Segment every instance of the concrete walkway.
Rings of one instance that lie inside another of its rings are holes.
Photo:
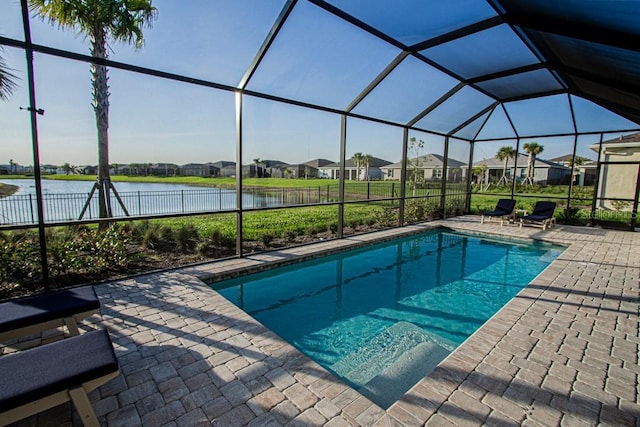
[[[102,314],[91,319],[86,328],[103,327],[109,329],[121,368],[122,375],[90,395],[101,424],[111,426],[187,426],[210,425],[290,426],[500,425],[587,426],[591,425],[640,426],[638,343],[640,280],[640,236],[636,233],[559,226],[543,232],[538,228],[479,223],[479,217],[469,216],[285,250],[95,286],[103,305]],[[526,288],[401,399],[385,411],[344,384],[205,285],[200,279],[236,274],[246,268],[261,270],[269,262],[283,263],[418,231],[440,225],[459,230],[542,240],[569,245],[568,249]],[[57,426],[81,425],[70,405],[63,405],[17,424]],[[1,349],[5,352],[60,338],[60,332],[55,332]]]

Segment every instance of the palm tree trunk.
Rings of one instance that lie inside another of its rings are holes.
[[[109,109],[109,91],[107,71],[108,71],[106,66],[91,63],[91,75],[93,95],[93,99],[92,103],[96,118],[98,145],[98,166],[99,210],[100,218],[107,218],[111,216],[108,200],[110,196],[109,192],[110,184],[109,161],[108,127]],[[95,57],[105,59],[108,57],[106,35],[103,28],[95,28],[91,36],[91,54]]]
[[[507,172],[508,164],[508,158],[509,160],[508,156],[504,161],[503,168],[503,173],[502,177],[499,182],[499,184],[503,182],[504,180],[504,185],[506,185],[508,181],[506,173]]]

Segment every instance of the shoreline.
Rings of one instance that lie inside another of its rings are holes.
[[[0,183],[0,198],[5,198],[10,196],[14,194],[19,188],[18,186],[7,184]]]

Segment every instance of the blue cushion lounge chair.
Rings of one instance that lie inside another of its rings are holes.
[[[541,226],[543,230],[545,230],[555,225],[554,211],[556,206],[556,202],[544,201],[537,201],[531,214],[523,216],[520,220],[520,226],[521,228],[524,224]]]
[[[72,401],[85,426],[100,426],[86,394],[118,375],[119,371],[118,363],[107,330],[97,330],[31,349],[10,354],[0,357],[0,376],[2,383],[0,390],[0,426],[5,426],[68,401]]]
[[[515,220],[515,213],[514,209],[515,207],[516,201],[512,199],[499,199],[495,209],[489,212],[484,212],[481,217],[481,224],[485,223],[484,222],[485,216],[490,220],[492,218],[499,218],[502,226],[504,221]]]
[[[64,290],[0,303],[0,342],[4,342],[21,336],[33,334],[46,330],[66,325],[71,336],[79,335],[77,322],[99,312],[100,303],[92,286]]]

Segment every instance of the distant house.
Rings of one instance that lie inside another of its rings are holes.
[[[149,167],[149,173],[154,176],[175,176],[179,170],[178,164],[168,163],[155,163]]]
[[[291,166],[287,163],[279,160],[261,160],[257,167],[258,177],[284,178],[284,171],[286,167]]]
[[[420,171],[426,181],[441,180],[443,176],[444,164],[444,156],[431,153],[412,159],[407,168],[407,174],[410,174],[414,168]],[[461,182],[466,176],[467,172],[466,163],[450,158],[447,161],[447,170],[446,179],[451,182]],[[399,180],[401,176],[402,162],[398,162],[380,168],[383,174],[383,179],[388,180]]]
[[[573,184],[581,186],[590,186],[594,185],[597,172],[597,163],[593,160],[584,157],[581,164],[577,164],[573,169]],[[549,161],[560,164],[570,169],[573,157],[572,153],[562,156],[550,159]]]
[[[305,162],[301,164],[312,168],[312,172],[315,172],[315,178],[330,178],[324,173],[323,169],[324,167],[335,163],[333,161],[325,159],[316,159]]]
[[[367,166],[363,164],[358,167],[352,159],[345,160],[345,179],[350,180],[377,180],[383,178],[383,173],[381,168],[392,163],[386,160],[375,157],[374,156]],[[319,168],[320,173],[330,179],[340,179],[340,163],[332,163]]]
[[[232,177],[236,175],[236,163],[232,161],[218,161],[210,163],[212,166],[218,169],[218,175],[216,176],[223,177]]]
[[[30,174],[34,172],[32,166],[25,166],[12,162],[13,163],[0,165],[0,175],[21,174]]]
[[[41,173],[46,174],[65,174],[64,170],[60,167],[56,165],[46,164],[42,164],[44,165],[40,165],[40,169]]]
[[[601,142],[602,144],[601,159],[602,163],[601,176],[596,194],[601,208],[627,211],[631,209],[636,195],[635,181],[640,161],[640,132],[639,132]],[[600,148],[600,144],[594,144],[589,147],[597,153]],[[606,199],[627,199],[628,201],[623,200],[613,201]],[[607,162],[624,162],[624,164],[613,164]]]
[[[535,184],[548,185],[557,185],[568,184],[571,176],[571,169],[561,164],[536,157],[535,162],[533,180]],[[491,183],[495,183],[499,181],[503,173],[504,161],[494,157],[489,159],[485,159],[475,162],[473,166],[477,166],[484,165],[488,168],[485,180]],[[510,158],[507,163],[507,178],[511,179],[515,178],[517,182],[521,182],[526,178],[528,163],[528,155],[520,153],[517,157],[517,169],[514,174],[515,158]]]
[[[97,175],[98,170],[97,166],[89,165],[81,165],[83,166],[78,166],[77,169],[81,174],[86,175]]]
[[[319,173],[318,169],[303,163],[303,164],[288,165],[282,168],[281,170],[284,178],[305,178],[303,179],[312,178],[317,178]]]
[[[210,162],[208,163],[190,163],[183,165],[179,167],[179,175],[184,176],[212,177],[220,176],[220,168]]]

